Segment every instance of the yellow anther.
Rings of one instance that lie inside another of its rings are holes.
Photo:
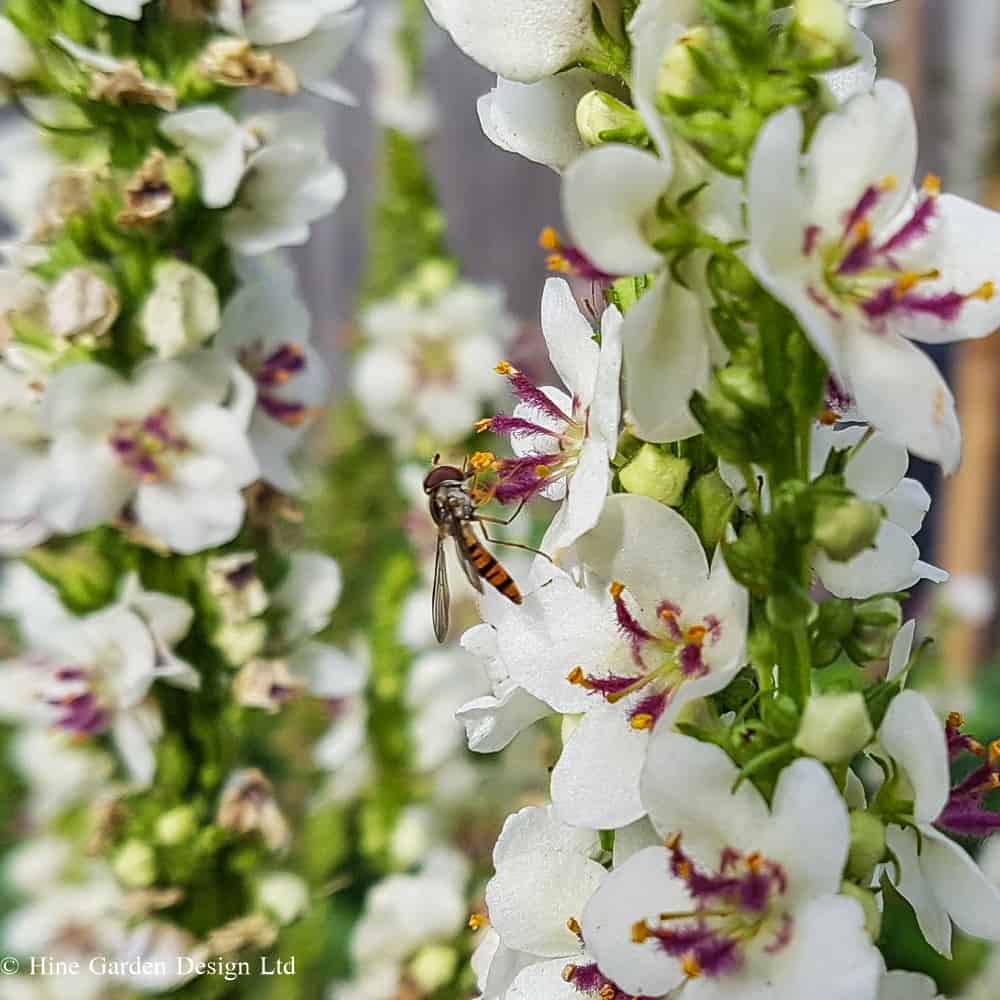
[[[603,1000],[615,1000],[617,993],[617,989],[609,984],[605,984],[598,992],[598,996]]]
[[[636,944],[642,944],[648,939],[650,932],[649,927],[645,920],[640,920],[633,924],[632,929],[632,941]]]
[[[1000,759],[1000,739],[999,739],[989,743],[988,752],[989,760],[991,765],[995,765]]]
[[[625,590],[625,586],[621,582],[615,581],[610,584],[609,590],[613,599],[617,601]]]
[[[879,181],[878,186],[879,190],[885,192],[890,192],[896,190],[898,186],[898,181],[895,175],[887,175]]]
[[[567,927],[571,933],[579,937],[582,933],[582,928],[578,920],[574,917],[570,917],[567,921]]]
[[[961,712],[953,711],[948,714],[947,723],[950,728],[957,729],[961,729],[965,723],[965,717]]]
[[[488,917],[482,913],[473,913],[470,917],[468,923],[469,928],[476,931],[480,930],[489,925],[490,922]]]
[[[470,464],[473,469],[478,472],[486,471],[495,467],[497,461],[495,455],[491,452],[476,452],[470,458]]]
[[[665,845],[668,850],[675,851],[680,848],[682,841],[682,834],[679,832],[673,832],[665,839]]]
[[[983,784],[982,789],[984,793],[996,790],[1000,785],[1000,774],[993,772]]]
[[[819,417],[819,422],[825,426],[833,426],[841,419],[839,414],[832,410],[826,409]]]
[[[577,970],[577,966],[573,964],[567,964],[562,971],[562,979],[567,983],[572,982],[576,975]]]
[[[539,246],[544,249],[551,251],[559,250],[562,245],[558,232],[554,227],[546,226],[541,231],[539,237]]]
[[[585,674],[582,666],[576,665],[567,676],[567,680],[572,684],[586,686],[586,681]]]
[[[540,479],[544,479],[551,475],[552,469],[548,466],[544,464],[538,464],[535,469],[536,476]]]
[[[639,713],[631,718],[630,723],[632,727],[637,730],[648,730],[652,728],[655,722],[654,717],[648,713]]]
[[[994,281],[986,281],[974,291],[970,293],[967,297],[980,299],[984,301],[989,301],[996,295],[996,287]]]
[[[573,269],[569,261],[561,254],[555,253],[549,255],[546,259],[546,266],[548,270],[560,273],[572,273]]]
[[[686,861],[681,861],[677,867],[677,873],[680,878],[685,881],[689,881],[693,873],[693,870],[690,862]]]
[[[854,234],[859,242],[867,240],[871,234],[871,225],[870,221],[866,219],[862,219],[857,222],[854,227]]]
[[[694,625],[686,629],[684,635],[685,641],[690,644],[701,646],[707,634],[707,629],[702,625]]]
[[[660,617],[667,621],[673,621],[676,617],[676,613],[671,607],[663,607],[659,613]]]
[[[508,361],[504,360],[495,366],[495,372],[501,375],[508,376],[518,374],[518,370],[511,365]]]
[[[701,976],[703,972],[702,967],[696,956],[692,953],[688,953],[684,958],[682,964],[683,970],[686,976],[690,978],[697,978]]]
[[[895,286],[895,296],[902,297],[916,286],[921,279],[921,275],[917,272],[910,271],[902,274],[896,279]]]
[[[490,429],[492,422],[492,418],[485,418],[478,420],[475,424],[476,433],[483,433]]]
[[[763,866],[763,856],[758,852],[752,852],[746,859],[748,866],[753,873],[758,873]]]
[[[923,189],[924,193],[931,197],[935,197],[940,195],[942,186],[941,178],[937,175],[932,173],[926,176],[923,185]]]

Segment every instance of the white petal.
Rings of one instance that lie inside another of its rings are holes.
[[[946,910],[938,901],[925,877],[917,851],[917,837],[915,831],[891,825],[887,829],[887,845],[899,861],[901,876],[896,888],[912,907],[922,934],[929,945],[947,958],[951,958],[952,925]],[[889,865],[886,870],[891,874],[895,870]]]
[[[838,597],[866,598],[875,594],[904,590],[913,585],[919,578],[916,566],[920,552],[909,533],[887,520],[883,520],[875,540],[875,547],[864,551],[846,562],[835,561],[819,551],[814,557],[814,566],[825,587]]]
[[[590,439],[584,443],[579,456],[578,464],[567,486],[567,498],[543,539],[542,550],[558,561],[560,553],[574,543],[597,524],[610,487],[612,475],[605,445],[600,440]]]
[[[876,54],[872,40],[863,32],[857,28],[852,28],[851,32],[857,61],[846,67],[826,72],[820,75],[821,79],[838,102],[843,103],[858,95],[870,92],[875,82],[877,66]]]
[[[683,882],[670,874],[670,857],[666,849],[661,845],[646,848],[611,873],[597,890],[584,911],[581,922],[587,952],[593,955],[603,973],[627,993],[651,997],[661,995],[678,986],[685,978],[683,970],[677,961],[663,952],[653,939],[639,945],[632,941],[632,928],[638,921],[646,920],[656,927],[661,913],[688,911],[693,903]]]
[[[142,485],[137,492],[135,500],[136,519],[143,528],[178,553],[188,554],[221,545],[235,537],[241,526],[245,509],[244,499],[236,489],[209,489],[198,491],[185,489],[169,481],[163,483]]]
[[[286,612],[284,631],[287,642],[293,643],[322,631],[329,623],[330,617],[340,598],[343,588],[343,576],[339,565],[336,560],[320,552],[301,550],[290,555],[288,571],[274,594],[274,602]]]
[[[706,863],[717,865],[724,848],[756,850],[760,832],[768,822],[768,810],[760,794],[750,782],[743,782],[735,792],[730,792],[738,777],[738,769],[722,749],[661,727],[654,732],[641,782],[642,800],[656,829],[665,837],[678,831],[683,835],[685,844]],[[691,789],[700,789],[698,796],[691,794]]]
[[[479,753],[492,753],[504,749],[519,733],[551,713],[550,707],[515,684],[509,684],[495,696],[484,696],[465,703],[456,711],[456,718],[464,725],[469,749]]]
[[[623,318],[616,306],[607,307],[601,317],[601,345],[591,406],[590,421],[591,432],[603,440],[607,448],[609,461],[616,454],[621,420],[621,386]]]
[[[358,695],[363,691],[369,675],[369,666],[364,660],[349,655],[329,644],[308,640],[302,644],[290,658],[289,666],[296,675],[306,681],[310,692],[317,697],[327,699],[342,699]]]
[[[923,974],[899,970],[895,970],[884,975],[881,982],[877,1000],[940,1000],[935,982]]]
[[[141,787],[149,787],[152,783],[156,768],[155,754],[152,745],[150,728],[145,722],[139,710],[118,713],[113,724],[112,735],[116,747],[124,762],[132,780]]]
[[[510,80],[530,82],[552,75],[573,63],[596,43],[591,27],[592,9],[591,0],[566,0],[557,4],[540,0],[429,0],[428,7],[435,20],[451,34],[456,43],[465,53],[488,69]]]
[[[664,275],[627,313],[622,328],[624,355],[626,418],[636,435],[647,441],[662,442],[682,440],[701,433],[701,428],[691,413],[688,405],[693,392],[706,389],[710,376],[710,349],[701,302],[696,295]]]
[[[1000,890],[990,882],[976,863],[963,848],[930,826],[921,826],[923,840],[920,858],[922,870],[937,900],[958,927],[967,934],[992,941],[1000,941]]]
[[[893,681],[900,675],[910,659],[916,624],[916,619],[911,619],[902,625],[893,641],[890,653],[886,678],[889,681]]]
[[[939,463],[946,474],[954,472],[958,465],[961,453],[961,434],[952,394],[933,361],[919,348],[893,333],[876,334],[854,329],[845,339],[843,346],[843,363],[849,389],[863,417],[885,435],[922,458]]]
[[[635,729],[628,722],[623,712],[599,704],[583,717],[577,729],[564,746],[559,760],[552,772],[551,797],[559,817],[567,823],[599,829],[608,829],[624,826],[640,818],[646,811],[639,796],[639,781],[649,742],[649,732]]]
[[[917,480],[905,477],[895,488],[882,497],[882,502],[886,508],[888,518],[911,535],[917,534],[931,505],[931,498],[925,487]]]
[[[561,278],[551,277],[546,280],[541,301],[541,326],[552,365],[570,394],[578,398],[586,405],[590,404],[596,383],[600,350],[594,339],[594,330],[578,306],[569,283]]]
[[[672,175],[670,164],[651,154],[629,146],[611,144],[590,150],[576,160],[565,172],[562,187],[563,213],[575,243],[601,269],[612,274],[638,274],[658,270],[663,264],[662,255],[651,246],[643,231],[643,220],[669,186]]]
[[[873,433],[861,448],[851,456],[845,469],[845,482],[849,489],[866,499],[880,499],[898,486],[905,475],[909,461],[906,449],[877,433]],[[842,431],[834,431],[831,444],[839,450],[858,444],[867,431],[861,426],[848,428]]]
[[[541,851],[534,854],[519,854],[500,863],[486,890],[486,900],[491,922],[507,947],[542,957],[558,957],[572,955],[580,950],[578,939],[567,927],[567,919],[582,914],[585,905],[607,874],[601,865],[580,854]]]
[[[44,520],[63,533],[70,534],[94,527],[117,516],[136,484],[109,448],[102,441],[95,447],[93,442],[73,432],[59,434],[52,445],[49,458],[49,479],[42,516]]]
[[[512,815],[507,817],[494,847],[493,858],[495,866],[522,854],[535,855],[549,853],[569,853],[594,858],[600,850],[600,839],[594,830],[569,825],[561,821],[552,806],[529,806]]]
[[[684,609],[690,594],[709,580],[709,566],[698,535],[680,514],[649,497],[619,493],[606,500],[598,525],[576,544],[581,561],[607,582],[620,581],[643,604],[649,601],[652,608],[661,600],[670,600]],[[662,558],[662,552],[670,552],[670,559]]]
[[[477,106],[480,123],[484,133],[496,146],[557,170],[562,170],[586,149],[576,126],[576,106],[582,96],[602,83],[603,77],[583,69],[572,69],[557,76],[531,84],[523,84],[500,78],[493,90],[479,98]]]
[[[816,761],[802,758],[794,762],[781,772],[771,805],[771,822],[763,833],[761,850],[767,856],[778,859],[788,874],[790,889],[800,900],[836,892],[840,886],[850,844],[850,824],[847,810],[828,770]]]
[[[902,691],[891,703],[877,735],[881,746],[905,772],[914,790],[915,796],[914,816],[918,823],[932,823],[938,818],[947,803],[951,788],[946,740],[944,727],[927,698],[914,691]]]
[[[580,1000],[581,993],[571,984],[565,981],[563,973],[567,963],[564,958],[531,964],[517,975],[503,1000]]]
[[[866,932],[863,910],[857,901],[846,897],[831,895],[812,900],[796,913],[792,938],[788,946],[768,961],[777,987],[774,1000],[798,1000],[807,996],[812,1000],[875,1000],[884,967],[882,958]]]
[[[661,845],[662,840],[648,817],[644,817],[616,831],[613,852],[613,868],[619,868],[633,856],[648,847]]]

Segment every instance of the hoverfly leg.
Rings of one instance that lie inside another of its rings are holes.
[[[539,549],[526,544],[494,538],[489,533],[485,522],[502,524],[507,524],[511,522],[493,518],[486,518],[479,516],[483,533],[486,540],[492,544],[521,549],[543,557],[555,566],[553,558],[545,552]]]

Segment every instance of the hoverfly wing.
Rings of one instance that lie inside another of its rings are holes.
[[[432,617],[435,636],[439,643],[445,643],[449,630],[450,596],[444,543],[445,536],[439,533],[436,549],[432,590]]]

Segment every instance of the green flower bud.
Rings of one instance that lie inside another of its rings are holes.
[[[156,822],[156,837],[159,842],[168,846],[175,846],[185,843],[194,835],[198,828],[197,817],[191,806],[183,805],[174,808],[162,814]]]
[[[805,753],[825,763],[840,763],[850,760],[870,741],[874,733],[863,694],[859,692],[821,694],[810,697],[803,713],[800,727],[794,741],[796,746]]]
[[[704,26],[697,26],[684,33],[664,55],[657,78],[657,87],[658,93],[676,97],[689,97],[697,93],[704,81],[690,50],[696,48],[703,52],[708,48],[711,38],[710,28]]]
[[[707,550],[712,552],[722,539],[731,512],[732,492],[717,471],[714,471],[696,478],[688,492],[688,500],[685,513],[695,528]]]
[[[132,839],[125,843],[114,858],[113,867],[114,873],[124,886],[131,889],[146,888],[156,881],[157,874],[155,853],[148,844],[140,840]]]
[[[815,541],[832,560],[844,563],[873,546],[881,524],[884,512],[880,504],[853,497],[841,502],[821,505],[817,513],[814,534]]]
[[[35,571],[57,588],[63,601],[74,611],[83,612],[94,610],[108,603],[114,595],[117,584],[117,569],[96,544],[87,541],[66,545],[55,544],[34,549],[23,558]]]
[[[421,299],[435,299],[446,292],[454,285],[457,275],[454,261],[441,258],[432,258],[420,264],[414,280],[414,290]]]
[[[886,858],[886,833],[884,824],[878,816],[866,811],[856,811],[850,813],[850,822],[851,836],[847,872],[851,878],[861,883],[868,883],[875,868]]]
[[[877,660],[883,659],[889,655],[892,643],[902,623],[902,610],[898,601],[890,596],[866,600],[854,606],[854,626],[851,633],[844,643],[845,650],[856,663],[863,664]]]
[[[866,930],[872,941],[877,941],[881,933],[882,919],[882,913],[878,905],[875,895],[871,892],[851,882],[843,882],[840,887],[840,893],[856,900],[860,903],[864,913]]]
[[[829,59],[852,54],[851,31],[847,6],[842,0],[795,0],[795,35],[813,59]]]
[[[771,403],[770,396],[762,379],[755,371],[744,365],[732,365],[721,370],[717,374],[718,384],[726,398],[746,409],[763,411],[768,409]]]
[[[260,908],[266,911],[281,925],[291,924],[309,908],[309,888],[302,878],[290,872],[274,872],[261,877],[257,887],[257,895]]]
[[[440,989],[452,980],[458,968],[459,956],[456,948],[445,945],[430,945],[420,950],[410,964],[409,973],[422,994],[429,995]]]
[[[645,134],[645,127],[639,114],[632,108],[610,95],[600,90],[592,90],[583,96],[578,103],[576,111],[576,123],[579,134],[587,145],[596,146],[610,139],[619,141],[627,137],[637,138]],[[609,133],[608,138],[601,138]]]
[[[648,496],[670,507],[676,507],[682,502],[691,468],[691,461],[671,454],[652,444],[644,444],[636,455],[619,473],[620,484],[630,493]]]

